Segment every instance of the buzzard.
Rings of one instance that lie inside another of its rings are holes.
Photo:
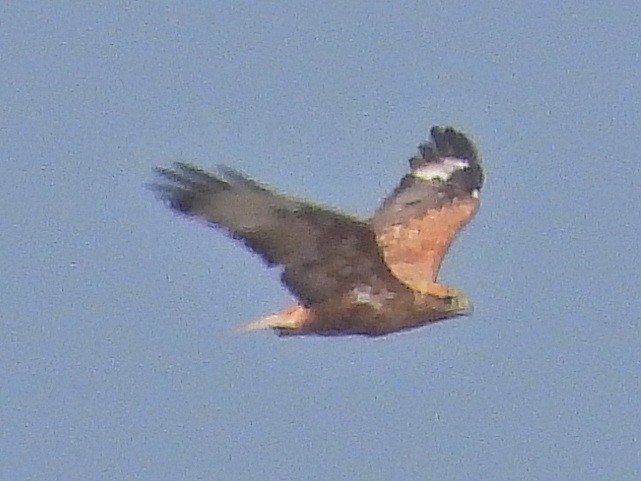
[[[477,150],[467,136],[453,128],[436,126],[431,129],[429,141],[419,146],[419,153],[409,160],[410,171],[370,219],[363,220],[314,203],[280,194],[232,169],[221,167],[215,175],[185,163],[177,163],[170,169],[158,168],[159,180],[151,187],[174,211],[200,220],[227,233],[261,256],[268,265],[282,267],[282,281],[297,299],[297,304],[282,311],[262,318],[241,328],[245,331],[272,328],[280,335],[355,335],[380,336],[471,313],[473,304],[460,290],[437,283],[437,275],[443,258],[456,235],[471,219],[479,207],[479,192],[485,179]]]

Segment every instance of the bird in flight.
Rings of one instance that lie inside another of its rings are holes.
[[[478,152],[469,138],[453,128],[436,126],[431,129],[429,141],[420,145],[418,154],[409,160],[410,172],[404,176],[398,186],[369,219],[360,219],[317,204],[278,193],[234,170],[221,166],[215,175],[186,163],[177,163],[171,168],[157,168],[158,180],[152,187],[160,198],[174,211],[199,220],[228,234],[262,257],[268,265],[282,267],[282,282],[298,300],[296,304],[275,314],[268,315],[239,329],[246,331],[272,328],[280,335],[355,335],[380,336],[471,313],[473,304],[460,289],[438,284],[437,277],[443,258],[457,234],[473,217],[479,206],[479,192],[485,179]]]

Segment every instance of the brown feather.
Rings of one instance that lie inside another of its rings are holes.
[[[276,193],[245,177],[228,169],[221,175],[210,174],[192,166],[178,163],[174,169],[158,169],[164,181],[154,185],[155,192],[177,212],[206,221],[210,225],[224,230],[260,255],[270,265],[283,266],[282,280],[303,305],[308,306],[343,297],[358,285],[369,286],[374,293],[386,290],[395,292],[407,289],[391,272],[383,260],[373,230],[368,223],[338,212]]]
[[[410,218],[403,223],[386,226],[378,232],[378,243],[382,250],[385,261],[394,275],[411,287],[422,284],[426,281],[435,282],[443,259],[453,241],[460,230],[471,220],[479,205],[478,199],[470,197],[462,200],[456,200],[440,208],[427,210],[422,216]]]
[[[483,174],[475,148],[466,136],[452,129],[434,127],[432,131],[432,141],[421,146],[420,155],[410,160],[411,172],[368,222],[303,200],[279,194],[231,169],[221,169],[218,174],[211,174],[187,164],[177,163],[173,169],[157,169],[162,179],[151,187],[175,211],[223,230],[262,257],[269,265],[282,267],[282,281],[298,299],[299,304],[245,326],[244,330],[273,328],[283,335],[311,334],[328,335],[360,334],[378,336],[469,313],[472,307],[468,298],[459,291],[435,283],[442,260],[455,236],[474,214],[479,204],[477,194],[483,182]]]

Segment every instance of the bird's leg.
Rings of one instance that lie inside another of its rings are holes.
[[[299,305],[295,305],[274,314],[263,317],[255,321],[240,327],[235,330],[238,332],[247,332],[257,330],[273,328],[274,329],[280,329],[296,331],[301,329],[309,314],[309,310]]]

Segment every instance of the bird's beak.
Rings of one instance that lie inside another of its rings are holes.
[[[474,312],[474,307],[472,301],[464,294],[458,294],[452,301],[451,310],[457,315],[463,316],[464,315],[470,315]]]

